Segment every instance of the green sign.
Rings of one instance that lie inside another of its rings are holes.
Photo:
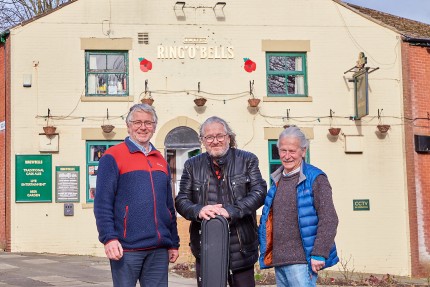
[[[52,202],[52,159],[51,155],[16,155],[15,159],[16,165],[16,187],[15,202]]]
[[[56,202],[79,202],[79,166],[56,166]]]
[[[357,200],[353,200],[353,210],[356,211],[366,211],[370,210],[370,204],[368,199],[361,199]]]

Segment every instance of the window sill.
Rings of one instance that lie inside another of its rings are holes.
[[[90,209],[94,208],[94,203],[82,203],[82,209]]]
[[[125,137],[128,136],[127,128],[119,128],[119,127],[114,129],[111,133],[104,133],[101,128],[81,128],[81,139],[86,140],[124,140]]]
[[[311,102],[313,101],[312,97],[263,97],[263,102]]]
[[[132,96],[120,96],[116,97],[110,96],[82,96],[81,98],[81,102],[132,102],[134,101],[134,97]]]

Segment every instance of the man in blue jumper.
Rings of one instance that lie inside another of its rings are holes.
[[[283,131],[280,135],[277,144],[280,159],[283,165],[271,175],[273,183],[268,192],[263,209],[259,227],[260,255],[259,263],[261,268],[275,267],[275,271],[277,286],[292,287],[307,287],[316,286],[317,275],[320,270],[332,266],[338,262],[338,258],[334,241],[338,224],[338,218],[333,204],[331,187],[326,175],[319,169],[303,161],[309,143],[298,127],[292,126]]]
[[[150,142],[156,128],[158,118],[155,111],[151,106],[144,104],[137,104],[131,107],[126,122],[129,135],[124,142],[108,149],[99,161],[97,180],[97,191],[94,203],[94,210],[100,242],[104,244],[106,256],[110,259],[111,269],[114,286],[123,287],[135,287],[138,280],[141,286],[168,286],[168,262],[175,262],[178,257],[179,240],[171,184],[170,170],[167,163],[161,154]]]

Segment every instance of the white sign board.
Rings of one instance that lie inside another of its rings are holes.
[[[5,130],[5,121],[1,121],[3,122],[0,122],[0,131]]]

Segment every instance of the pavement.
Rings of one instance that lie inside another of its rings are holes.
[[[110,268],[108,259],[100,257],[69,255],[48,254],[26,253],[12,253],[0,252],[0,287],[8,286],[13,287],[66,286],[80,287],[81,286],[97,286],[112,287]],[[169,287],[180,287],[197,286],[195,279],[191,279],[183,278],[173,273],[169,273]]]
[[[8,286],[13,287],[66,286],[80,287],[81,286],[97,286],[112,287],[109,259],[102,257],[54,254],[24,253],[9,253],[0,251],[0,287]],[[184,278],[170,271],[168,283],[168,287],[197,287],[195,279]],[[396,280],[404,284],[389,286],[428,286],[428,278],[422,278],[396,277]],[[344,274],[341,272],[332,272],[328,271],[326,276],[341,278]],[[356,277],[360,275],[364,278],[368,278],[372,274],[355,274]],[[263,287],[275,287],[275,285],[266,285]],[[324,285],[318,285],[320,287]]]

